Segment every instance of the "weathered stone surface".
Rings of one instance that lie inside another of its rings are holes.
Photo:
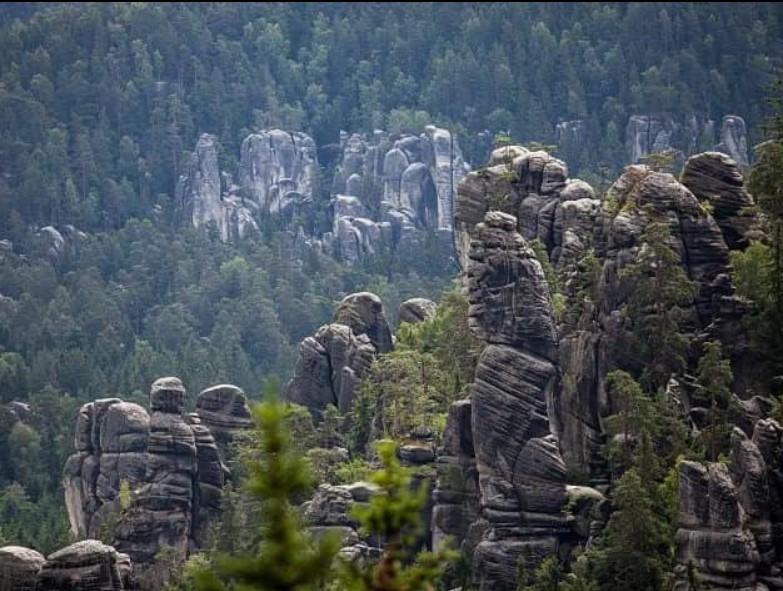
[[[219,515],[221,492],[227,472],[224,461],[211,428],[215,429],[222,446],[226,445],[237,431],[251,426],[244,396],[240,389],[230,385],[221,385],[205,390],[199,398],[197,414],[184,415],[185,388],[177,377],[157,379],[150,388],[150,415],[143,407],[114,398],[97,400],[82,407],[77,418],[75,443],[78,451],[69,458],[64,469],[64,482],[66,505],[73,534],[79,537],[96,537],[102,532],[107,520],[115,521],[113,528],[116,548],[128,553],[141,568],[148,566],[163,546],[174,548],[183,560],[191,547],[197,548],[205,544],[209,525]],[[120,490],[126,485],[131,499],[120,500]],[[128,501],[130,505],[121,508],[119,503]]]
[[[57,551],[48,556],[38,576],[38,589],[84,591],[121,591],[130,588],[130,561],[127,555],[118,552],[112,547],[95,540],[84,540]]]
[[[680,527],[677,533],[677,560],[682,564],[692,563],[696,567],[699,578],[710,588],[745,589],[755,589],[757,578],[756,568],[761,561],[754,536],[744,528],[744,515],[738,500],[736,489],[725,466],[717,463],[704,465],[695,462],[685,461],[680,464],[679,481],[680,512],[679,517]]]
[[[41,554],[32,549],[15,546],[0,547],[0,591],[36,591],[37,578],[45,560]]]
[[[490,211],[475,229],[470,251],[468,272],[471,326],[487,343],[479,359],[472,395],[472,435],[479,477],[482,513],[489,526],[473,555],[474,571],[480,589],[514,589],[518,562],[523,557],[528,568],[534,569],[544,557],[557,551],[559,535],[568,530],[562,510],[565,500],[565,467],[550,427],[548,405],[556,379],[556,336],[547,287],[541,266],[516,228],[516,221],[511,215]],[[527,163],[544,170],[547,163]]]
[[[479,505],[478,472],[476,466],[471,420],[472,416],[470,399],[455,402],[450,408],[436,464],[437,477],[433,496],[434,504],[432,516],[432,545],[437,548],[450,538],[455,546],[460,548],[464,556],[473,556],[476,542],[469,537],[469,529],[479,518]]]
[[[239,170],[239,184],[243,193],[259,207],[262,212],[274,214],[281,213],[291,206],[309,199],[318,194],[320,181],[316,147],[312,138],[302,132],[289,132],[278,129],[272,129],[249,135],[242,141]]]
[[[681,181],[700,201],[708,203],[712,208],[712,213],[722,232],[727,245],[731,249],[747,247],[751,238],[758,237],[757,220],[756,216],[746,210],[754,205],[753,198],[745,191],[743,175],[736,162],[725,154],[717,152],[707,152],[693,156],[687,160],[681,176]]]
[[[185,166],[184,172],[178,179],[175,195],[181,216],[195,227],[199,227],[214,223],[217,227],[222,240],[237,240],[249,232],[259,230],[253,217],[254,211],[253,205],[234,195],[224,194],[218,162],[216,137],[208,134],[202,134],[197,143],[193,154]]]
[[[714,150],[728,154],[743,170],[749,168],[747,127],[743,118],[736,115],[727,115],[723,117],[720,133],[719,142]]]
[[[238,432],[251,428],[253,423],[245,394],[241,388],[230,384],[221,384],[205,389],[198,395],[196,403],[196,413],[202,422],[208,429],[218,446],[224,463],[227,461],[226,453],[229,446]]]
[[[373,136],[341,134],[342,155],[333,180],[333,218],[330,242],[338,258],[352,264],[383,254],[394,255],[403,265],[413,252],[420,257],[423,243],[434,234],[451,234],[456,187],[468,168],[464,161],[457,141],[448,130],[427,126],[420,136],[406,135],[393,139],[386,132],[376,131]],[[453,251],[451,238],[444,241],[443,259],[447,259]],[[352,200],[352,208],[345,208],[345,200]]]
[[[380,297],[368,292],[359,292],[345,297],[338,307],[332,324],[322,326],[313,337],[306,337],[300,345],[293,376],[286,389],[287,400],[308,407],[317,417],[328,404],[335,405],[344,412],[350,410],[355,388],[368,369],[375,355],[390,351],[392,347],[391,334]]]
[[[626,129],[626,147],[630,162],[635,163],[639,162],[646,156],[652,153],[663,152],[673,148],[673,136],[676,131],[676,124],[671,118],[652,115],[632,115],[629,119]]]
[[[588,145],[587,136],[587,126],[583,120],[572,120],[558,122],[555,128],[555,142],[557,146],[558,155],[571,166],[573,170],[579,170]]]
[[[398,314],[399,323],[405,322],[410,324],[414,324],[428,320],[434,316],[437,306],[434,302],[425,298],[412,298],[403,302],[400,306]]]
[[[359,292],[347,296],[342,300],[335,313],[334,322],[348,326],[357,335],[366,335],[379,354],[389,352],[392,348],[391,332],[386,320],[382,300],[376,295],[369,292]]]
[[[489,212],[485,217],[485,221],[476,227],[470,253],[471,264],[468,271],[470,310],[470,326],[480,337],[489,343],[506,345],[532,352],[546,360],[555,359],[557,338],[551,312],[548,287],[540,264],[524,239],[516,231],[516,222],[512,216],[498,212]],[[524,277],[532,280],[515,280]]]

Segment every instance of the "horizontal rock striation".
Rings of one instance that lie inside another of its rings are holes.
[[[471,428],[478,472],[482,514],[488,526],[474,553],[474,573],[481,589],[515,589],[519,561],[532,572],[545,557],[557,553],[560,535],[570,530],[562,509],[566,499],[565,467],[548,419],[548,405],[556,380],[557,338],[550,305],[548,289],[541,266],[516,228],[516,218],[500,212],[489,212],[475,230],[470,249],[468,273],[471,326],[487,343],[480,356],[473,387]]]
[[[207,526],[219,515],[221,491],[227,472],[225,465],[225,450],[236,432],[250,426],[245,397],[240,389],[229,385],[217,386],[206,390],[198,397],[196,414],[184,414],[185,390],[178,378],[162,378],[153,383],[150,393],[150,412],[139,405],[115,398],[99,400],[83,405],[77,419],[75,442],[78,451],[68,459],[64,471],[64,484],[66,504],[73,535],[81,538],[111,535],[118,550],[130,555],[134,562],[142,567],[152,563],[158,551],[165,546],[174,548],[183,559],[192,547],[200,547],[205,543]],[[210,426],[216,429],[223,452],[219,448]]]
[[[376,295],[368,292],[360,292],[345,297],[338,307],[332,324],[321,326],[314,336],[305,338],[300,344],[293,377],[287,385],[286,398],[290,401],[304,406],[317,416],[330,404],[345,412],[351,409],[355,389],[369,368],[376,355],[390,351],[392,347],[391,331],[386,320],[382,302]]]

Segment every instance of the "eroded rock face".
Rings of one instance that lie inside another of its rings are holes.
[[[718,152],[707,152],[693,156],[687,160],[681,176],[681,181],[700,201],[708,203],[712,208],[712,213],[722,232],[726,243],[730,250],[747,247],[751,239],[758,236],[756,215],[746,211],[754,205],[753,199],[745,189],[743,175],[737,163],[728,155]]]
[[[672,148],[676,125],[671,118],[651,115],[632,115],[629,119],[626,129],[626,147],[631,162],[635,163],[651,153],[663,152]]]
[[[233,194],[223,192],[220,172],[218,162],[216,137],[203,133],[196,144],[195,150],[178,181],[176,189],[176,198],[182,217],[188,220],[195,227],[202,227],[214,222],[223,241],[236,240],[253,230],[259,230],[253,217],[255,210],[252,202],[248,202]],[[231,188],[225,187],[227,191]]]
[[[314,336],[305,338],[300,344],[298,357],[294,369],[294,374],[286,389],[286,396],[289,401],[305,406],[317,416],[327,405],[332,404],[344,412],[351,409],[355,389],[369,368],[375,355],[390,351],[392,347],[391,335],[380,298],[368,291],[346,296],[338,307],[332,324],[322,326]]]
[[[84,540],[66,547],[48,556],[38,575],[38,589],[84,591],[92,591],[97,589],[109,591],[119,591],[130,589],[131,563],[128,555],[117,552],[112,546],[108,546],[96,540]]]
[[[289,132],[277,129],[273,129],[249,135],[242,141],[239,171],[239,184],[243,193],[259,207],[261,211],[274,214],[281,213],[290,208],[300,206],[304,200],[310,200],[318,194],[320,180],[315,141],[309,136],[300,132]]]
[[[475,525],[478,520],[480,512],[478,479],[471,421],[472,416],[471,399],[454,402],[450,408],[436,464],[437,476],[433,497],[434,504],[432,516],[432,544],[434,548],[440,547],[447,539],[451,539],[455,547],[460,549],[464,556],[472,556],[482,534],[480,528]]]
[[[233,442],[236,433],[252,427],[252,419],[248,408],[247,399],[242,389],[230,384],[221,384],[205,389],[198,395],[196,403],[196,413],[203,425],[207,428],[217,444],[225,463],[227,447]]]
[[[487,343],[479,359],[472,395],[472,433],[478,471],[482,513],[489,526],[474,553],[475,574],[481,589],[514,589],[520,558],[531,572],[547,556],[558,553],[559,535],[569,532],[562,508],[566,499],[565,466],[549,423],[547,403],[551,398],[556,379],[557,342],[547,286],[540,263],[517,230],[515,217],[499,212],[489,212],[475,230],[470,250],[468,271],[471,326]]]
[[[377,255],[394,253],[402,260],[414,253],[419,255],[426,236],[434,234],[443,245],[443,253],[450,253],[453,207],[457,186],[467,170],[458,142],[448,130],[427,126],[419,136],[405,135],[393,140],[384,132],[376,131],[371,138],[358,134],[343,134],[341,139],[342,155],[333,180],[333,235],[335,255],[349,263],[356,263]]]
[[[378,296],[370,292],[359,292],[347,296],[343,299],[335,313],[334,321],[339,324],[343,324],[350,327],[356,335],[366,335],[379,354],[391,351],[392,347],[391,331],[387,322],[382,301]]]
[[[16,546],[8,546],[0,548],[0,591],[36,591],[36,586],[39,573],[45,562],[44,556],[32,549]]]
[[[399,323],[405,322],[410,324],[414,324],[431,319],[435,314],[437,306],[434,302],[425,298],[412,298],[403,302],[400,306],[398,314]]]
[[[204,544],[208,524],[219,514],[221,491],[226,474],[225,463],[209,426],[213,426],[224,446],[236,431],[249,427],[249,413],[243,393],[235,386],[223,385],[208,389],[200,396],[196,414],[184,414],[185,389],[178,378],[162,378],[153,383],[150,393],[150,414],[141,406],[115,398],[98,400],[81,407],[77,420],[75,441],[77,452],[68,459],[64,472],[65,497],[72,533],[79,537],[97,537],[111,521],[116,547],[131,556],[135,563],[143,567],[150,564],[163,546],[174,548],[183,559],[191,548]],[[130,498],[121,499],[120,491],[126,487]]]
[[[736,115],[727,115],[723,117],[720,133],[719,142],[715,149],[716,151],[726,153],[743,169],[749,168],[747,128],[744,119]]]

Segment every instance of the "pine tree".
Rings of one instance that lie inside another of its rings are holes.
[[[217,558],[215,572],[204,571],[198,575],[196,588],[202,591],[215,591],[227,589],[223,581],[230,581],[241,590],[286,591],[303,591],[320,588],[328,576],[338,547],[337,541],[331,537],[325,537],[317,541],[312,540],[301,528],[295,511],[291,504],[292,499],[309,491],[311,484],[306,462],[302,456],[294,451],[285,424],[287,410],[284,404],[271,400],[254,407],[253,415],[260,434],[261,458],[252,465],[247,491],[261,501],[261,541],[256,554],[252,556],[221,556]]]
[[[645,365],[642,381],[653,390],[664,387],[673,373],[683,370],[685,366],[685,353],[689,344],[689,338],[682,332],[687,315],[686,307],[690,305],[697,293],[697,284],[689,279],[680,264],[679,254],[671,245],[671,232],[667,221],[648,208],[651,218],[641,237],[641,243],[636,261],[621,270],[621,276],[629,281],[632,290],[628,302],[629,311],[635,325],[635,332]]]
[[[704,342],[704,353],[699,361],[697,371],[699,384],[703,390],[708,406],[708,422],[702,431],[702,438],[704,442],[707,459],[716,462],[721,452],[726,450],[732,427],[728,416],[731,400],[731,385],[733,378],[730,361],[724,358],[720,342],[716,341]]]
[[[411,491],[411,475],[409,470],[401,466],[396,456],[396,444],[388,439],[377,442],[376,448],[383,467],[368,479],[379,487],[379,491],[365,507],[355,506],[354,513],[366,534],[377,536],[385,546],[377,564],[366,566],[360,564],[343,562],[336,580],[330,590],[339,591],[434,591],[447,565],[456,558],[456,552],[448,549],[440,549],[434,552],[420,552],[413,563],[407,550],[414,543],[422,528],[421,511],[426,502],[427,490],[423,484],[417,491]]]

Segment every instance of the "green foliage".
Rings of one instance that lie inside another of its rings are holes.
[[[364,455],[373,438],[381,436],[404,439],[424,431],[439,436],[445,426],[445,416],[452,402],[465,396],[468,386],[472,383],[480,345],[468,328],[468,304],[465,296],[456,291],[445,293],[433,317],[416,324],[403,323],[398,329],[396,350],[376,358],[355,394],[350,419],[349,447],[356,453]]]
[[[758,315],[754,324],[757,340],[769,345],[769,356],[773,369],[777,371],[783,368],[781,360],[783,345],[778,337],[783,331],[783,142],[781,138],[781,128],[777,127],[774,132],[777,138],[763,143],[756,147],[756,159],[749,173],[747,186],[757,201],[760,208],[767,216],[771,246],[751,245],[746,255],[734,255],[732,260],[736,273],[744,274],[741,278],[746,295],[758,304]],[[743,263],[753,263],[759,273],[756,277],[750,276],[751,270],[737,269]],[[775,121],[780,122],[780,111]],[[777,107],[781,108],[778,100]]]
[[[665,172],[669,173],[673,172],[676,156],[675,150],[670,149],[662,152],[654,152],[649,154],[642,159],[642,162],[648,166],[652,171],[659,172]]]
[[[273,400],[269,400],[253,408],[253,416],[260,434],[261,454],[259,461],[253,464],[247,486],[248,494],[260,499],[260,516],[261,540],[254,556],[222,555],[215,559],[216,572],[203,571],[198,574],[196,588],[211,591],[225,588],[223,581],[230,581],[242,589],[263,589],[279,591],[299,591],[307,589],[318,589],[328,576],[332,561],[338,548],[337,540],[327,536],[315,542],[301,530],[291,500],[310,490],[311,480],[306,461],[294,448],[286,424],[287,406]]]
[[[335,470],[336,484],[347,484],[360,481],[366,481],[371,472],[371,467],[367,461],[362,458],[355,458],[337,466]]]
[[[555,556],[550,556],[543,560],[531,577],[526,576],[525,570],[520,561],[520,572],[518,578],[518,591],[598,591],[599,589],[596,583],[589,578],[585,571],[586,562],[579,559],[572,561],[573,567],[571,572],[565,572]]]
[[[660,591],[667,571],[672,561],[672,541],[668,536],[669,531],[663,517],[657,511],[650,489],[646,487],[636,469],[631,468],[618,480],[614,495],[614,509],[602,538],[600,546],[588,552],[586,556],[590,565],[591,577],[602,591],[626,591],[631,588],[646,591]]]
[[[687,308],[697,294],[697,284],[690,280],[680,264],[679,254],[671,245],[671,234],[667,220],[658,218],[652,209],[647,209],[650,218],[641,237],[639,250],[635,260],[621,270],[620,276],[628,282],[631,290],[628,300],[628,310],[634,323],[634,333],[644,366],[643,382],[654,390],[664,387],[672,374],[685,369],[685,354],[690,341],[683,331],[683,326],[687,318]]]
[[[379,487],[379,493],[373,496],[366,506],[355,505],[353,511],[364,532],[378,537],[384,544],[382,555],[376,564],[365,566],[355,563],[341,562],[338,575],[331,589],[343,591],[434,591],[445,569],[456,557],[456,552],[446,549],[440,549],[434,552],[420,552],[410,564],[410,549],[423,527],[421,512],[427,498],[427,488],[423,482],[416,492],[411,490],[411,475],[409,470],[401,466],[396,456],[396,445],[391,441],[386,440],[377,442],[377,451],[382,467],[368,479]]]
[[[719,341],[710,341],[703,344],[703,354],[699,360],[697,371],[698,384],[701,388],[700,398],[705,400],[708,411],[708,423],[702,429],[701,436],[706,452],[707,460],[716,462],[721,453],[728,451],[729,438],[732,428],[729,418],[729,414],[732,397],[731,387],[733,376],[730,361],[723,357],[722,347]]]

